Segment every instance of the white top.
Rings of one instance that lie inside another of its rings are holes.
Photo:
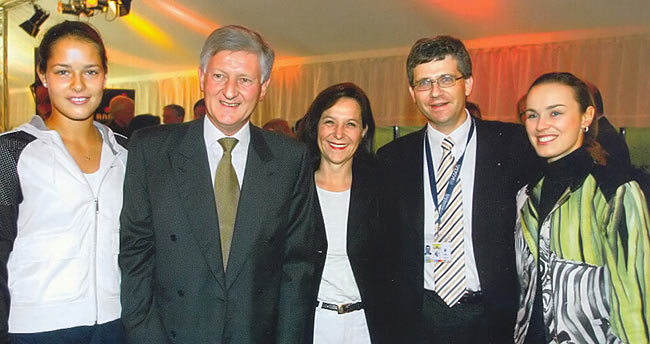
[[[36,116],[31,122],[3,135],[15,135],[18,130],[30,134],[18,136],[25,145],[15,163],[20,185],[3,182],[2,187],[9,192],[19,192],[24,197],[18,206],[18,213],[3,212],[3,221],[15,222],[17,231],[12,250],[7,261],[8,279],[7,283],[11,297],[8,325],[10,333],[34,333],[109,322],[120,318],[120,275],[118,263],[119,243],[119,217],[123,199],[123,187],[127,155],[126,150],[116,142],[114,135],[103,125],[95,123],[104,139],[98,176],[86,177],[67,150],[57,132],[47,128],[40,117]],[[12,164],[6,164],[5,168],[10,169]]]
[[[92,190],[93,195],[97,195],[101,184],[101,180],[105,173],[105,170],[110,166],[109,162],[110,156],[109,154],[110,148],[108,148],[107,144],[103,142],[101,151],[100,156],[100,163],[99,167],[95,172],[89,173],[84,173],[88,183]]]
[[[465,150],[471,123],[469,114],[466,109],[466,121],[449,135],[442,134],[428,124],[426,129],[434,166],[436,172],[442,157],[441,144],[445,137],[450,136],[454,142],[452,153],[457,161],[465,151],[465,155],[460,173],[462,192],[465,260],[466,282],[466,289],[474,291],[480,290],[480,284],[474,254],[472,239],[472,209],[475,171],[476,155],[476,128]],[[435,220],[437,215],[431,192],[427,163],[426,152],[423,156],[424,200],[424,225],[425,245],[434,241]],[[424,289],[434,290],[434,263],[424,263]]]
[[[350,195],[350,190],[339,192],[328,191],[321,188],[317,187],[318,196],[325,226],[328,248],[323,272],[319,289],[318,300],[339,305],[361,301],[360,295],[347,254],[347,229]]]
[[[214,184],[215,173],[219,162],[223,154],[223,149],[218,140],[224,137],[233,137],[238,139],[239,141],[231,153],[233,166],[237,176],[240,188],[242,187],[248,151],[248,147],[250,142],[250,122],[247,122],[238,132],[231,136],[224,135],[209,119],[208,116],[204,116],[204,140],[207,152],[211,175],[213,186]]]

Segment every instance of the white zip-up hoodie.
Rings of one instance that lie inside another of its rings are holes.
[[[0,159],[14,158],[15,172],[6,161],[0,164],[0,190],[0,206],[8,206],[11,211],[1,210],[0,217],[0,240],[10,242],[14,235],[13,250],[6,252],[3,244],[0,248],[0,258],[7,268],[8,279],[0,279],[2,291],[9,290],[10,302],[7,330],[11,333],[33,333],[109,322],[119,318],[121,310],[119,294],[120,276],[117,259],[119,251],[119,219],[122,203],[122,190],[126,164],[127,150],[117,142],[115,134],[102,124],[94,123],[103,136],[102,159],[110,158],[101,162],[97,177],[101,182],[95,194],[85,176],[66,149],[58,133],[47,128],[40,117],[36,116],[31,121],[0,137]],[[6,315],[6,310],[1,310],[0,315]]]

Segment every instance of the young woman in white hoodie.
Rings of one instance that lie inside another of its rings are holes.
[[[44,36],[39,48],[38,76],[48,91],[52,107],[52,115],[45,120],[35,115],[31,122],[0,136],[0,342],[23,343],[125,343],[120,317],[118,253],[119,249],[119,217],[122,201],[122,188],[126,158],[125,142],[105,126],[93,121],[93,114],[101,101],[106,80],[107,65],[106,50],[98,32],[86,23],[66,21],[52,27]]]

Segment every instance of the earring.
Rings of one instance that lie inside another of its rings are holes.
[[[589,131],[589,127],[584,127],[583,129],[584,133],[587,133]]]
[[[47,83],[45,82],[43,82],[43,85],[46,89],[47,87]]]

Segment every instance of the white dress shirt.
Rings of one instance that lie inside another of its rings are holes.
[[[445,137],[451,137],[454,142],[452,153],[456,161],[466,152],[460,172],[460,179],[462,190],[465,261],[466,281],[466,289],[474,291],[480,290],[480,284],[474,254],[472,238],[472,209],[476,156],[476,127],[468,144],[468,137],[472,121],[466,109],[466,118],[462,125],[448,135],[439,132],[428,124],[426,129],[434,167],[432,171],[437,171],[442,155],[441,144]],[[424,189],[424,227],[425,245],[430,244],[434,241],[435,222],[437,218],[437,213],[432,196],[426,157],[426,148],[423,148],[423,167]],[[434,263],[424,263],[424,289],[434,290]],[[425,249],[423,246],[423,255]]]
[[[213,186],[216,171],[218,164],[223,154],[223,149],[218,140],[224,137],[234,137],[239,141],[231,153],[233,166],[237,176],[240,188],[241,189],[243,181],[248,152],[248,148],[250,141],[250,122],[247,122],[238,132],[231,136],[226,136],[209,120],[208,116],[204,116],[204,139],[207,152]]]

